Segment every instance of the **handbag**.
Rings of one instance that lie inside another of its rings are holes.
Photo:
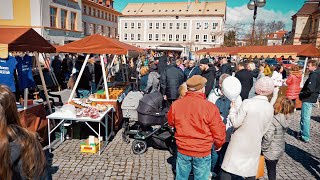
[[[264,155],[260,155],[258,167],[256,178],[257,179],[258,179],[264,176],[264,164],[265,162]]]

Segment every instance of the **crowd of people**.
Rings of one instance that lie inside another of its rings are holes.
[[[239,179],[256,179],[260,155],[264,154],[269,180],[276,179],[276,169],[277,163],[285,150],[285,141],[284,136],[291,121],[291,116],[295,110],[295,105],[298,100],[302,101],[300,131],[296,134],[299,139],[307,144],[310,140],[310,120],[312,109],[318,100],[320,88],[320,72],[317,61],[311,59],[307,64],[310,75],[301,90],[300,86],[302,74],[298,66],[293,66],[289,73],[284,73],[284,66],[278,65],[272,73],[266,63],[242,62],[236,63],[236,71],[226,57],[217,59],[204,58],[199,61],[163,56],[152,59],[144,57],[137,60],[130,59],[128,65],[129,77],[138,81],[137,89],[145,93],[160,91],[170,108],[167,116],[169,125],[175,129],[175,139],[177,146],[176,179],[187,179],[192,171],[195,179],[208,179],[210,176],[224,180]],[[2,161],[0,168],[0,177],[7,179],[42,179],[47,177],[46,161],[40,144],[35,134],[21,127],[18,117],[14,94],[7,87],[0,85],[0,156]],[[89,61],[91,65],[86,65],[84,86],[79,85],[79,96],[85,96],[95,90],[93,88],[101,75],[97,75],[99,68],[99,62],[94,61],[95,57],[91,56]],[[68,77],[78,73],[83,61],[84,57],[79,56],[75,63],[67,58],[60,63],[52,61],[52,67],[57,76]],[[241,84],[241,91],[238,97],[230,100],[225,94],[223,82],[232,76],[236,77]],[[285,84],[289,88],[284,96],[278,96],[279,88]],[[72,73],[74,68],[79,70]],[[63,63],[66,67],[62,68]]]

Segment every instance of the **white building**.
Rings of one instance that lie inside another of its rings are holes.
[[[282,45],[284,44],[286,34],[289,32],[284,30],[280,30],[269,34],[266,36],[267,42],[267,46]]]
[[[118,12],[113,8],[113,0],[82,0],[82,15],[83,27],[84,35],[100,34],[112,38],[116,38],[118,34],[118,16],[122,14]]]
[[[165,49],[180,50],[186,52],[190,50],[193,52],[205,48],[220,47],[223,43],[224,35],[223,31],[225,22],[226,12],[226,1],[214,2],[200,2],[196,1],[191,3],[185,2],[161,3],[129,3],[122,12],[123,15],[119,17],[119,29],[120,41],[121,41],[144,48],[158,49],[159,50]]]
[[[19,1],[15,0],[0,0],[0,26],[21,27],[32,27],[41,35],[52,44],[62,44],[79,39],[84,35],[82,35],[81,16],[81,0],[23,0]]]

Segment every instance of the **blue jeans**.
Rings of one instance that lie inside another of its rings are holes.
[[[310,123],[312,111],[312,107],[314,106],[314,103],[304,102],[302,103],[301,114],[301,118],[300,125],[301,131],[300,129],[301,138],[305,141],[309,141],[310,139]]]
[[[176,180],[187,180],[192,168],[194,175],[194,180],[206,180],[208,179],[210,175],[211,159],[211,155],[210,155],[203,157],[197,157],[187,156],[182,154],[178,152],[177,154],[176,171]]]
[[[219,156],[216,150],[215,149],[214,143],[212,146],[211,155],[211,171],[213,174],[213,176],[216,176],[216,174],[215,170],[217,167],[216,168],[217,164],[217,163]],[[218,165],[219,167],[219,164]]]

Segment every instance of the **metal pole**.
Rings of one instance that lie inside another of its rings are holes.
[[[254,39],[255,27],[255,22],[257,14],[257,8],[259,7],[255,6],[254,10],[253,21],[252,36],[251,44],[253,47],[254,43]]]
[[[106,75],[106,71],[104,59],[102,55],[100,55],[101,65],[103,75],[103,79],[105,91],[106,97],[108,101],[109,99],[109,95],[107,82]],[[99,131],[100,133],[100,129],[99,127]]]

